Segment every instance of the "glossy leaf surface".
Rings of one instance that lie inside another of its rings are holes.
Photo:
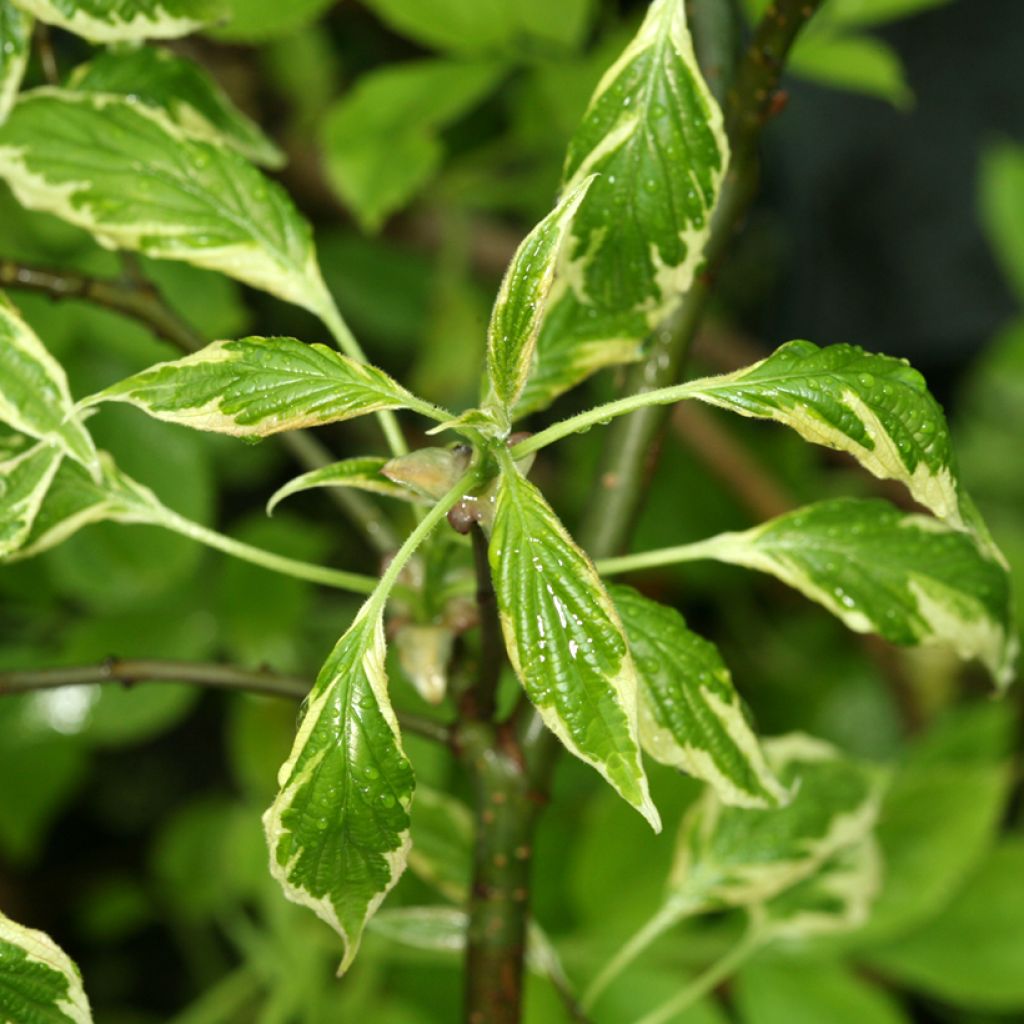
[[[223,14],[223,5],[215,0],[17,0],[17,5],[45,22],[64,28],[97,43],[139,40],[149,38],[173,38],[186,35]]]
[[[0,0],[0,123],[4,120],[14,101],[23,77],[30,53],[32,18],[8,0]]]

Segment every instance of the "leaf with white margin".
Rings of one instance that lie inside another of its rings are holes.
[[[22,548],[30,534],[41,507],[62,460],[62,453],[55,447],[42,442],[0,463],[0,561],[8,560]]]
[[[666,318],[690,287],[701,262],[729,155],[721,112],[700,74],[687,24],[684,0],[654,0],[635,38],[604,75],[569,146],[564,176],[567,193],[592,174],[598,174],[574,221],[551,295],[549,314],[538,343],[534,383],[525,397],[527,408],[538,409],[601,365],[637,358],[641,341]]]
[[[46,933],[21,926],[0,913],[0,1020],[7,1024],[92,1024],[93,1019],[78,968]]]
[[[9,561],[28,559],[55,547],[87,525],[100,522],[115,522],[123,524],[162,524],[165,511],[155,494],[120,471],[106,452],[99,452],[100,478],[95,481],[80,465],[64,460],[52,480],[29,530],[19,547],[8,556]]]
[[[354,960],[365,924],[404,871],[409,845],[409,811],[414,788],[413,770],[402,748],[398,725],[389,701],[384,664],[385,646],[380,604],[372,596],[327,660],[309,697],[290,757],[279,771],[280,792],[263,819],[269,847],[271,871],[289,900],[308,907],[337,931],[345,944],[340,973]]]
[[[238,109],[212,76],[200,65],[161,48],[146,46],[130,50],[110,50],[96,55],[71,73],[68,86],[78,91],[122,95],[163,111],[184,132],[191,137],[228,146],[253,162],[272,168],[280,168],[285,162],[284,154],[264,133],[258,125]]]
[[[65,372],[44,346],[36,334],[0,292],[0,422],[34,438],[49,440],[60,445],[67,454],[86,466],[96,466],[97,455],[91,436],[76,416]]]
[[[510,415],[530,373],[538,335],[547,306],[557,262],[572,221],[596,177],[592,175],[578,181],[571,190],[567,190],[558,204],[527,236],[516,251],[505,274],[492,312],[488,329],[487,365],[489,382],[493,399],[506,418]]]
[[[489,548],[489,558],[505,642],[513,666],[527,694],[548,727],[574,755],[598,770],[624,799],[643,814],[657,831],[661,821],[650,797],[641,758],[638,731],[638,680],[619,617],[590,559],[573,541],[537,488],[506,457],[499,485]]]
[[[698,545],[703,556],[769,573],[828,609],[856,633],[876,632],[895,644],[945,644],[963,659],[979,658],[1001,688],[1012,682],[1018,649],[1009,577],[1002,565],[985,556],[972,537],[928,516],[904,513],[883,500],[836,499],[806,506],[743,532],[720,534]]]
[[[8,0],[0,0],[0,123],[4,120],[14,101],[20,87],[28,61],[31,45],[32,18]]]
[[[873,476],[902,482],[917,501],[940,518],[959,528],[973,527],[972,511],[967,507],[957,475],[948,426],[942,408],[929,392],[924,377],[905,360],[866,352],[857,346],[842,344],[821,348],[805,340],[787,342],[766,359],[730,374],[691,381],[686,387],[700,400],[752,418],[770,419],[792,428],[808,441],[852,454]]]
[[[314,489],[336,487],[349,487],[407,501],[413,501],[417,498],[411,491],[382,475],[381,470],[390,461],[384,457],[364,456],[344,460],[304,473],[285,484],[274,493],[268,502],[266,510],[270,516],[281,501],[295,494]]]
[[[764,903],[818,871],[829,859],[863,841],[876,825],[882,792],[880,772],[845,756],[829,743],[801,734],[791,734],[763,741],[768,763],[784,785],[796,787],[793,799],[783,808],[763,810],[728,807],[710,789],[686,816],[681,827],[670,882],[670,902],[694,912]]]
[[[414,949],[445,954],[461,954],[465,951],[469,917],[464,909],[440,905],[429,905],[392,908],[377,913],[370,924],[371,930],[392,941]],[[535,974],[564,980],[565,974],[556,950],[544,931],[535,922],[529,921],[526,964]]]
[[[853,931],[866,923],[881,889],[884,867],[879,844],[873,833],[863,837],[861,841],[837,853],[813,874],[765,902],[750,908],[752,926],[761,943],[781,941],[799,941]]]
[[[181,359],[159,364],[124,380],[85,400],[83,406],[112,401],[131,403],[153,417],[197,429],[244,437],[263,437],[279,432],[326,424],[382,410],[416,405],[418,400],[381,370],[355,361],[323,345],[305,343],[293,338],[251,338],[217,342]]]
[[[176,38],[187,34],[211,22],[224,13],[223,5],[217,0],[15,0],[17,6],[37,16],[41,21],[58,26],[96,43],[109,43],[121,41],[136,41],[149,38]]]
[[[616,585],[608,590],[621,618],[640,680],[639,701],[640,740],[645,752],[659,762],[678,768],[710,784],[724,803],[744,807],[773,807],[786,802],[789,794],[768,767],[759,742],[744,715],[729,672],[715,645],[689,630],[682,616],[675,610],[644,597],[633,588]]]
[[[103,246],[137,251],[155,258],[176,260],[220,272],[325,317],[334,309],[318,266],[310,227],[280,185],[266,178],[235,151],[189,137],[159,111],[122,96],[43,88],[23,94],[0,129],[0,173],[24,207],[51,213],[90,232]]]

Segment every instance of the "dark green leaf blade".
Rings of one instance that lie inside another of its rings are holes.
[[[322,345],[309,345],[292,338],[253,338],[215,342],[195,354],[151,368],[114,385],[87,402],[121,401],[132,404],[158,419],[236,436],[264,437],[277,432],[330,423],[381,410],[402,408],[414,399],[381,370],[356,362]]]
[[[654,0],[636,37],[602,79],[569,148],[565,171],[567,191],[592,174],[599,175],[579,210],[551,298],[550,313],[539,338],[535,380],[520,411],[541,407],[601,365],[637,357],[641,340],[667,316],[690,287],[701,260],[729,156],[720,110],[703,80],[694,55],[683,0]]]
[[[656,830],[661,825],[647,789],[638,740],[636,671],[617,614],[590,560],[569,536],[537,488],[510,465],[503,472],[497,497],[489,555],[503,631],[510,658],[527,694],[548,726],[575,756],[596,768],[630,804],[640,810]]]
[[[409,846],[409,813],[414,787],[412,768],[402,749],[398,727],[388,696],[384,664],[385,647],[380,611],[372,597],[327,660],[313,689],[290,756],[279,772],[280,793],[263,818],[271,855],[271,870],[290,900],[310,908],[340,934],[345,946],[341,970],[346,970],[355,957],[364,925],[404,870]]]
[[[265,178],[236,152],[188,137],[161,112],[121,96],[45,88],[23,94],[0,129],[0,171],[23,206],[52,213],[84,229],[107,247],[134,250],[156,258],[177,260],[223,273],[330,319],[334,306],[320,275],[310,228],[281,187]]]
[[[223,5],[216,0],[16,0],[16,5],[35,15],[41,20],[77,34],[97,43],[109,43],[121,41],[136,41],[149,38],[173,38],[186,35],[223,14]]]
[[[284,164],[284,155],[254,122],[235,106],[211,75],[201,66],[158,47],[145,46],[132,50],[112,50],[99,54],[73,71],[68,85],[77,91],[123,95],[163,111],[178,128],[191,137],[228,146],[254,162],[276,169]]]
[[[769,807],[784,803],[788,795],[767,765],[758,740],[746,720],[728,670],[714,645],[690,631],[678,611],[646,598],[630,587],[612,586],[608,591],[621,617],[640,681],[639,700],[640,739],[646,753],[656,760],[683,770],[711,784],[724,804],[749,807]]]
[[[810,505],[742,533],[722,534],[705,542],[708,557],[769,573],[821,604],[857,633],[875,632],[897,644],[943,643],[964,659],[979,658],[1000,687],[1012,681],[1018,646],[1013,620],[1009,577],[1004,568],[981,552],[972,537],[927,516],[906,514],[882,500],[837,499]]]
[[[0,913],[0,1020],[14,1024],[92,1024],[92,1015],[77,967],[57,945],[44,933],[20,926]]]

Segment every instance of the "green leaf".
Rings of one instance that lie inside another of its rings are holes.
[[[77,967],[57,945],[44,933],[20,926],[0,913],[0,1020],[16,1024],[91,1024],[92,1016]]]
[[[185,358],[157,365],[116,384],[86,401],[90,404],[109,401],[128,402],[158,419],[199,429],[243,437],[263,437],[277,432],[326,424],[381,410],[405,407],[416,400],[381,370],[354,361],[322,345],[310,345],[292,338],[251,338],[216,342]]]
[[[30,55],[32,22],[30,16],[13,5],[12,0],[0,0],[0,124],[4,121],[18,93]]]
[[[382,457],[367,456],[347,459],[300,475],[278,489],[269,500],[266,511],[271,516],[280,502],[292,495],[313,489],[328,487],[349,487],[408,501],[414,498],[410,491],[382,475],[380,470],[390,461]]]
[[[365,231],[376,231],[391,213],[405,205],[435,175],[445,156],[439,130],[462,116],[495,87],[504,70],[500,64],[423,60],[384,68],[360,77],[354,89],[333,106],[322,123],[321,138],[329,181],[356,215]]]
[[[236,107],[212,76],[200,65],[158,47],[142,47],[132,50],[108,50],[73,70],[68,85],[78,91],[129,96],[138,102],[163,111],[180,130],[192,138],[226,145],[252,161],[273,168],[281,167],[285,160],[283,153],[268,139],[259,126]]]
[[[893,944],[865,954],[871,967],[911,988],[950,1003],[997,1012],[1008,1012],[1024,1008],[1024,895],[1024,841],[1018,835],[1004,840],[971,876],[941,914],[927,923],[922,929]]]
[[[743,1024],[879,1024],[907,1024],[908,1020],[895,1000],[881,988],[858,977],[852,970],[837,963],[809,957],[761,958],[741,969],[734,982],[735,1001]]]
[[[571,224],[595,179],[591,176],[581,180],[570,190],[566,190],[556,207],[530,233],[517,249],[503,279],[488,326],[487,366],[491,391],[504,417],[508,419],[526,383],[534,358],[539,330],[547,308],[557,263]]]
[[[188,137],[161,112],[125,97],[44,88],[23,95],[0,130],[0,171],[23,206],[52,213],[88,231],[105,247],[135,250],[154,258],[178,260],[223,273],[322,316],[334,309],[317,265],[310,228],[281,187],[265,178],[234,151]]]
[[[163,508],[153,492],[121,472],[106,453],[100,453],[100,480],[96,481],[78,465],[65,461],[56,474],[28,534],[19,548],[11,553],[10,560],[26,559],[56,546],[89,524],[106,521],[140,524],[160,522]]]
[[[982,221],[1003,273],[1016,292],[1019,301],[1024,302],[1024,145],[1002,144],[988,148],[983,154],[980,167],[980,212]]]
[[[210,33],[219,39],[236,42],[255,43],[288,35],[295,32],[314,21],[337,1],[335,0],[290,0],[286,5],[277,0],[224,0],[228,13],[226,23],[213,29]]]
[[[878,773],[844,756],[831,745],[801,734],[793,734],[764,741],[768,763],[784,785],[797,787],[792,802],[776,810],[741,809],[724,805],[710,789],[682,822],[670,884],[670,900],[690,911],[762,904],[814,874],[836,855],[861,843],[876,825],[881,796]]]
[[[472,855],[474,832],[472,813],[464,803],[442,791],[419,785],[411,812],[411,834],[412,844],[408,858],[409,868],[420,878],[452,902],[462,904],[467,899],[472,868]]]
[[[748,807],[775,806],[786,801],[789,795],[768,768],[758,740],[745,718],[729,672],[715,646],[688,629],[682,616],[676,610],[645,598],[630,587],[614,586],[608,590],[622,621],[639,677],[639,723],[641,744],[647,754],[662,763],[677,767],[709,783],[724,803]]]
[[[885,867],[884,885],[867,924],[842,943],[847,949],[870,949],[903,936],[925,924],[940,910],[987,853],[996,835],[1010,792],[1012,779],[1006,746],[983,734],[977,739],[986,746],[965,759],[956,748],[970,741],[978,719],[962,715],[949,726],[934,727],[914,746],[906,763],[897,772],[883,802],[877,833]],[[955,756],[935,750],[936,740],[954,747]],[[1005,705],[988,704],[984,711],[993,712]]]
[[[18,6],[46,22],[75,33],[97,43],[140,40],[150,38],[173,38],[186,35],[221,15],[224,6],[216,0],[15,0]]]
[[[837,499],[810,505],[741,533],[724,533],[707,542],[707,556],[771,574],[821,604],[857,633],[876,632],[895,644],[945,644],[963,659],[979,658],[1000,687],[1012,681],[1018,646],[1013,620],[1008,574],[1001,565],[984,557],[971,537],[930,517],[905,513],[882,500]]]
[[[96,466],[96,452],[91,437],[75,414],[66,376],[63,369],[49,353],[34,332],[0,292],[0,422],[30,436],[58,443],[68,455],[87,466]]]
[[[820,84],[867,95],[886,101],[900,109],[908,109],[913,103],[914,95],[907,82],[904,68],[899,56],[891,46],[870,36],[840,35],[822,31],[809,33],[799,36],[788,61],[788,68],[796,74]]]
[[[865,352],[860,347],[842,344],[821,348],[806,340],[786,343],[764,360],[734,373],[690,382],[696,398],[744,416],[775,421],[790,427],[810,442],[850,453],[861,465],[878,478],[902,482],[916,500],[940,518],[962,529],[972,520],[957,476],[948,426],[941,408],[929,392],[924,378],[904,360]]]
[[[271,855],[271,870],[289,899],[310,908],[337,931],[344,942],[343,972],[354,959],[365,923],[404,870],[409,844],[409,810],[414,787],[412,768],[403,751],[396,720],[389,701],[384,666],[384,637],[379,606],[372,597],[330,655],[314,686],[290,756],[279,772],[280,793],[263,818]]]
[[[539,408],[601,364],[637,357],[642,339],[663,321],[690,287],[700,263],[729,155],[721,113],[701,76],[689,34],[683,0],[654,0],[636,37],[602,78],[569,148],[565,170],[567,193],[592,174],[599,175],[579,209],[551,297],[551,311],[538,340],[537,369],[520,411]]]
[[[59,450],[43,442],[0,463],[0,562],[7,560],[21,548],[30,534],[48,490],[61,464],[62,456]]]
[[[640,755],[637,714],[637,676],[619,618],[589,558],[572,540],[538,489],[528,482],[513,465],[507,463],[498,490],[489,555],[503,632],[512,665],[545,723],[575,756],[596,768],[608,782],[658,830],[661,822],[649,794]]]
[[[593,5],[591,0],[560,0],[556,13],[542,0],[521,0],[513,4],[498,0],[366,0],[368,6],[397,31],[424,45],[461,54],[526,53],[544,48],[573,46],[581,40]]]

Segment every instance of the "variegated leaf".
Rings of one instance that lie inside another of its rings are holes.
[[[646,753],[658,761],[684,770],[710,784],[724,804],[747,807],[771,807],[785,802],[789,795],[768,767],[758,740],[745,718],[729,672],[714,645],[688,629],[682,616],[675,610],[648,599],[629,587],[613,586],[609,591],[623,623],[640,682],[639,699],[640,740]]]
[[[96,451],[90,435],[75,414],[66,376],[63,369],[52,357],[34,332],[8,301],[0,293],[0,421],[16,430],[36,438],[51,440],[62,447],[65,452],[84,465],[96,466]]]
[[[414,788],[413,770],[402,748],[398,727],[388,696],[384,664],[385,644],[379,604],[372,597],[330,655],[313,689],[290,756],[279,772],[280,793],[263,818],[271,855],[271,871],[290,900],[310,908],[339,933],[345,946],[341,970],[346,970],[356,955],[364,925],[404,870],[409,846],[409,811]]]
[[[336,487],[349,487],[407,501],[415,500],[415,495],[406,488],[391,481],[380,472],[389,460],[381,457],[366,456],[347,459],[300,475],[278,489],[272,496],[267,505],[267,514],[272,515],[275,508],[287,497],[312,489]]]
[[[845,933],[860,927],[866,922],[881,888],[884,867],[879,843],[872,832],[853,845],[840,851],[827,861],[813,874],[763,903],[750,908],[753,928],[761,943],[780,941],[804,941],[821,936]]]
[[[92,1024],[92,1016],[79,971],[73,962],[45,933],[21,926],[0,913],[0,1020],[6,1024]]]
[[[798,733],[764,741],[768,762],[783,784],[796,788],[794,798],[783,808],[762,810],[727,807],[710,789],[686,817],[681,828],[670,883],[670,900],[693,911],[761,904],[812,875],[834,856],[862,842],[875,826],[882,794],[878,772],[847,758],[829,744]]]
[[[1009,576],[1001,565],[985,556],[970,536],[927,516],[904,513],[882,500],[837,499],[807,506],[744,532],[722,534],[698,545],[704,556],[770,573],[825,607],[856,632],[877,632],[895,644],[947,644],[963,659],[979,658],[1001,687],[1012,681],[1018,646],[1013,620]]]
[[[45,88],[23,94],[0,129],[0,173],[23,206],[52,213],[86,230],[107,247],[139,251],[151,257],[177,260],[221,272],[323,316],[333,316],[333,305],[319,271],[310,228],[281,187],[265,178],[236,152],[189,137],[162,112],[123,96]]]
[[[573,541],[539,491],[507,459],[498,490],[489,553],[502,626],[511,663],[543,720],[574,755],[596,768],[628,802],[640,811],[657,830],[661,821],[650,797],[640,755],[637,708],[637,675],[617,613],[588,557]]]
[[[53,477],[41,505],[20,545],[10,553],[9,560],[20,560],[35,556],[58,545],[87,525],[100,522],[117,522],[123,524],[163,524],[164,509],[154,493],[120,471],[106,452],[99,452],[100,471],[98,480],[94,479],[79,465],[65,460]]]
[[[567,192],[591,174],[598,174],[574,221],[550,300],[550,311],[539,338],[535,372],[519,407],[520,413],[541,407],[599,367],[637,357],[642,339],[668,315],[689,288],[702,259],[713,210],[729,159],[721,113],[699,71],[687,25],[684,0],[654,0],[636,37],[602,78],[569,148],[565,170]]]
[[[572,189],[568,189],[554,210],[537,225],[520,245],[507,270],[497,297],[488,328],[487,366],[490,389],[502,417],[508,420],[529,375],[535,352],[538,333],[547,307],[557,261],[573,219],[593,182],[595,176],[587,176],[578,181]]]
[[[214,79],[202,66],[157,47],[144,46],[136,49],[105,51],[73,71],[68,83],[71,88],[85,92],[118,94],[163,111],[178,128],[190,137],[228,146],[254,162],[274,169],[282,166],[285,158],[280,150],[263,132],[259,126],[236,107]]]
[[[377,411],[417,404],[415,399],[380,369],[364,365],[319,344],[309,345],[292,338],[251,338],[216,342],[185,358],[157,365],[127,379],[86,400],[86,405],[115,400],[132,404],[156,418],[198,429],[246,437],[263,437],[275,433],[334,422]]]
[[[40,20],[60,27],[98,43],[141,40],[148,38],[172,38],[184,36],[223,15],[225,6],[217,0],[15,0],[17,6],[37,16]]]
[[[44,500],[61,463],[62,453],[54,446],[42,442],[0,463],[0,561],[7,561],[21,549],[30,535]],[[88,477],[83,470],[79,470],[83,476]]]
[[[32,22],[31,17],[8,0],[0,0],[0,124],[4,121],[20,88],[30,53]]]
[[[697,399],[751,417],[774,420],[789,426],[809,441],[852,454],[862,466],[881,479],[893,479],[906,485],[915,499],[941,519],[963,529],[973,523],[956,472],[948,427],[941,407],[928,391],[925,379],[904,360],[870,353],[856,346],[842,344],[821,348],[808,341],[791,341],[764,360],[733,373],[690,382],[687,387]]]

